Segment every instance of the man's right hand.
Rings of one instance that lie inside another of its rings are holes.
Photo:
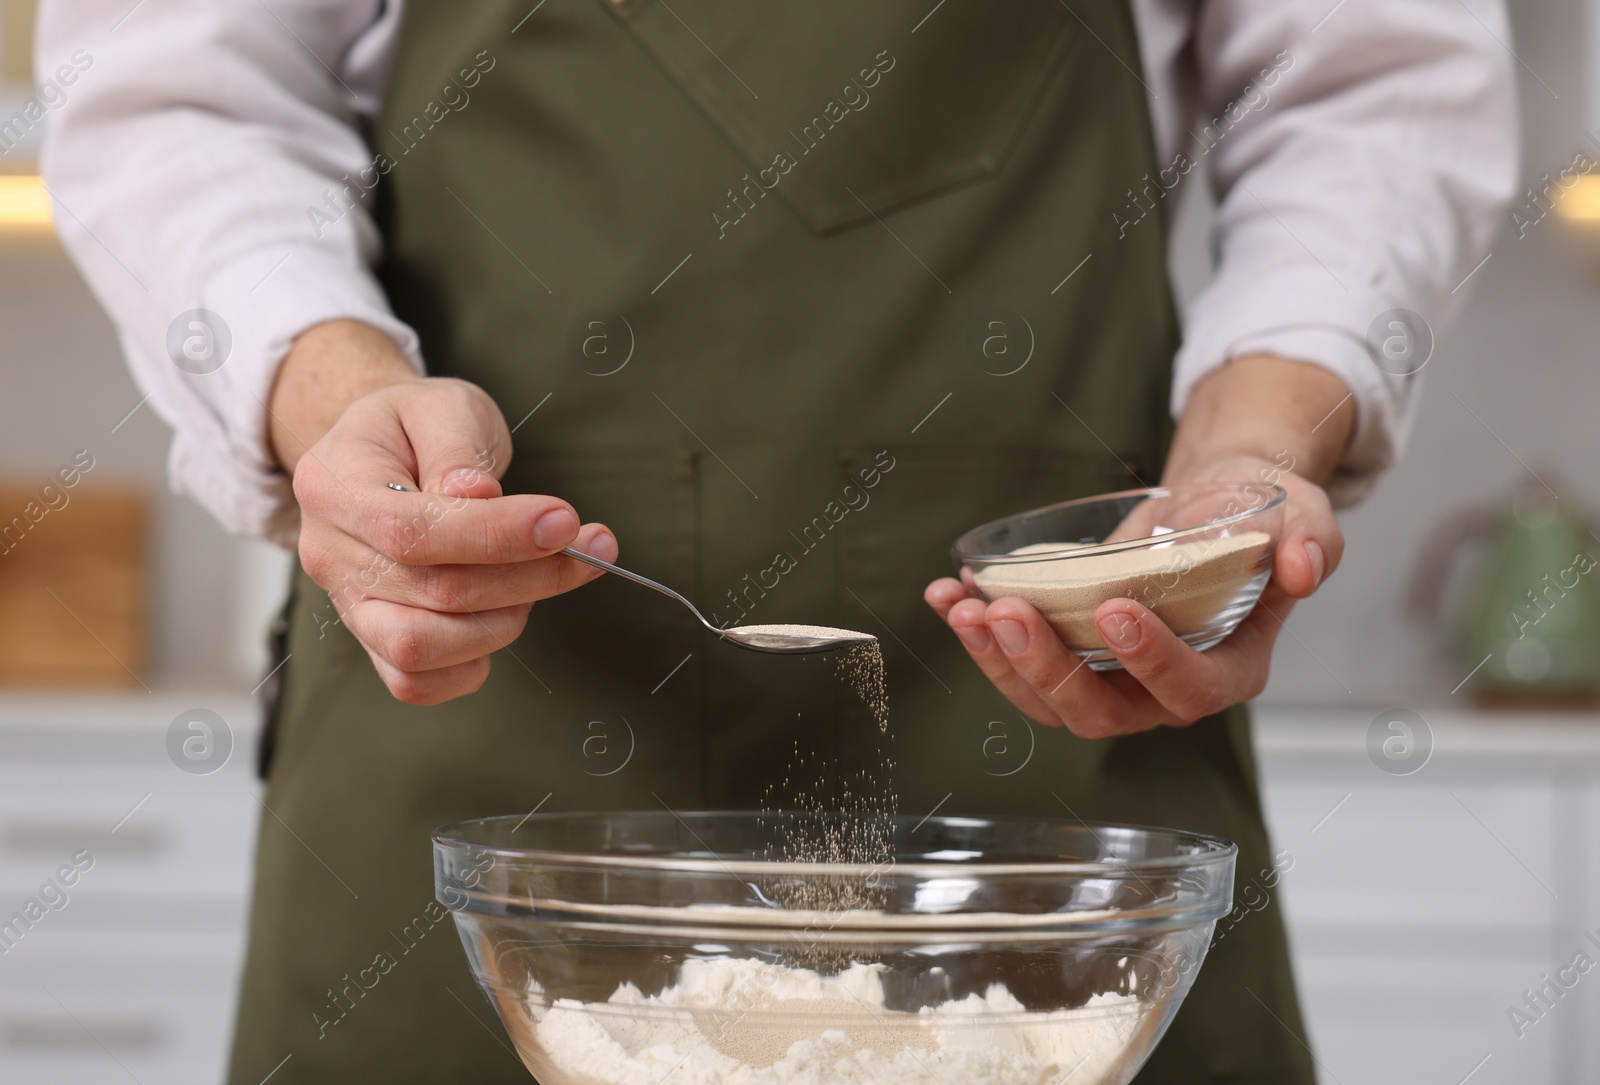
[[[569,545],[609,562],[617,557],[617,540],[602,524],[582,524],[571,505],[555,497],[503,494],[499,482],[511,455],[510,435],[500,410],[485,392],[464,380],[419,378],[387,336],[368,326],[341,320],[310,329],[295,342],[273,389],[270,420],[274,449],[292,477],[302,516],[299,545],[301,563],[369,654],[380,677],[395,697],[410,704],[437,704],[478,690],[489,674],[489,656],[521,634],[533,603],[580,586],[601,575],[589,566],[556,553]],[[389,482],[421,491],[398,493]]]

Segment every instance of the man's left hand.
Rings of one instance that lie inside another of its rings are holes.
[[[984,603],[959,580],[945,577],[927,586],[925,600],[955,632],[981,670],[1018,709],[1040,724],[1066,727],[1082,737],[1101,738],[1190,723],[1256,696],[1267,683],[1272,649],[1295,600],[1310,596],[1338,566],[1345,542],[1323,488],[1296,471],[1309,469],[1320,479],[1330,474],[1354,423],[1342,382],[1329,372],[1301,363],[1266,357],[1233,362],[1198,387],[1174,442],[1164,485],[1230,481],[1278,484],[1286,491],[1284,519],[1269,583],[1255,609],[1224,641],[1202,653],[1185,644],[1146,607],[1126,597],[1106,601],[1094,613],[1097,629],[1124,669],[1097,673],[1066,646],[1034,607],[1015,597]],[[1305,418],[1331,401],[1339,403],[1323,417],[1333,431],[1321,442],[1295,438],[1306,431],[1277,419],[1269,424],[1252,424],[1277,404]],[[1241,435],[1263,453],[1235,451]]]

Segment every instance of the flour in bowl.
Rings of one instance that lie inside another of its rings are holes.
[[[626,982],[603,1004],[561,998],[546,1008],[542,991],[531,988],[525,1005],[532,1020],[529,1067],[543,1080],[564,1085],[658,1085],[668,1077],[676,1085],[936,1085],[944,1081],[970,1085],[1101,1085],[1124,1080],[1131,1050],[1150,1009],[1134,995],[1099,994],[1079,1009],[1029,1013],[1003,984],[914,1013],[887,1009],[881,965],[855,963],[833,976],[745,959],[685,961],[676,984],[650,996]]]

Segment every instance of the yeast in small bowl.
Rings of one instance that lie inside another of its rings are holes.
[[[1146,606],[1185,642],[1202,651],[1224,640],[1253,608],[1269,578],[1282,527],[1285,490],[1275,485],[1245,482],[1147,488],[1064,502],[979,526],[958,537],[952,551],[967,587],[986,601],[1015,596],[1033,605],[1068,646],[1097,670],[1120,669],[1120,664],[1106,646],[1093,619],[1098,606],[1111,599],[1130,598]]]

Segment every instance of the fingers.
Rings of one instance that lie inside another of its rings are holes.
[[[1046,726],[1065,726],[1082,737],[1099,738],[1157,727],[1164,712],[1156,702],[1123,676],[1104,677],[1091,670],[1083,659],[1066,647],[1034,607],[1018,599],[1002,599],[989,604],[974,596],[958,581],[948,579],[932,582],[925,591],[925,600],[951,627],[982,672],[1009,701],[1032,720]]]
[[[1181,640],[1147,608],[1130,599],[1115,599],[1102,604],[1095,613],[1096,628],[1126,671],[1164,709],[1170,723],[1189,724],[1256,695],[1265,684],[1272,636],[1259,626],[1246,635],[1245,642],[1266,635],[1266,645],[1229,641],[1202,654]]]
[[[370,598],[344,611],[345,622],[369,652],[398,672],[415,673],[446,668],[485,657],[515,641],[526,624],[531,604],[460,614],[441,613]]]
[[[1097,628],[1125,671],[1100,674],[1066,646],[1034,607],[1016,598],[985,602],[957,594],[964,590],[954,580],[931,583],[924,596],[958,636],[984,674],[1009,701],[1037,723],[1066,727],[1082,737],[1099,738],[1135,733],[1164,725],[1185,725],[1256,695],[1265,684],[1271,648],[1279,623],[1263,609],[1249,617],[1226,642],[1202,654],[1180,640],[1146,608],[1128,599],[1109,600],[1096,613]],[[1278,592],[1281,617],[1292,600]]]
[[[485,682],[490,672],[490,662],[487,656],[465,663],[446,668],[416,673],[409,673],[398,670],[369,650],[376,672],[394,697],[404,703],[419,706],[432,706],[476,692]]]
[[[565,500],[541,495],[516,495],[487,499],[437,497],[431,494],[401,494],[385,488],[380,495],[376,489],[363,523],[347,525],[346,530],[391,559],[413,565],[446,564],[500,564],[534,560],[555,553],[575,541],[581,524],[575,510]]]
[[[925,590],[924,595],[925,602],[937,613],[942,620],[948,620],[948,614],[955,604],[968,597],[972,594],[961,582],[952,578],[941,578],[930,583]]]
[[[475,692],[489,676],[489,655],[513,642],[525,628],[533,600],[568,591],[603,574],[581,562],[560,555],[507,566],[401,566],[363,548],[371,567],[383,570],[371,583],[332,585],[322,581],[349,628],[366,649],[381,679],[396,698],[407,704],[433,705]],[[603,525],[586,525],[576,542],[585,552],[609,561],[617,557],[617,541]],[[346,546],[361,545],[347,538]],[[381,596],[399,596],[404,602]]]
[[[1273,567],[1274,580],[1290,597],[1303,598],[1312,594],[1336,568],[1342,558],[1344,539],[1325,492],[1319,487],[1294,478],[1285,478],[1282,483],[1290,493],[1285,505],[1284,523]]]
[[[502,564],[543,558],[573,543],[581,523],[571,504],[551,496],[529,495],[477,498],[428,492],[404,493],[391,490],[381,465],[367,459],[337,477],[325,461],[338,449],[318,450],[318,454],[305,456],[297,468],[293,487],[306,518],[322,520],[393,561],[410,565],[451,564]],[[470,480],[458,475],[457,486],[477,489],[483,486],[482,478]]]
[[[1271,654],[1278,636],[1283,629],[1296,600],[1275,583],[1269,582],[1255,608],[1224,642],[1207,651],[1206,655],[1228,662],[1232,665],[1244,665],[1244,661],[1258,661],[1261,670],[1262,685],[1269,672]],[[1260,693],[1258,689],[1248,695],[1252,697]]]
[[[1034,721],[1047,726],[1062,726],[1064,721],[1047,702],[1013,668],[1009,657],[997,642],[987,623],[985,602],[972,598],[959,601],[946,612],[946,620],[982,672],[1013,705]]]
[[[367,599],[379,599],[440,612],[459,613],[487,610],[542,600],[575,589],[604,574],[598,569],[563,555],[501,565],[410,565],[396,562],[347,535],[335,534],[325,547],[308,546],[302,538],[302,561],[309,575],[326,589],[337,605],[350,606]],[[602,560],[613,561],[619,552],[615,538],[604,525],[590,523],[581,529],[572,546]]]
[[[435,380],[395,399],[397,413],[415,458],[418,490],[475,497],[500,496],[497,481],[508,467],[511,446],[510,435],[500,409],[482,389],[460,380]]]
[[[1023,685],[1064,724],[1081,737],[1097,738],[1146,730],[1165,722],[1162,708],[1134,683],[1115,684],[1089,667],[1084,659],[1068,648],[1034,607],[1019,599],[1005,598],[989,604],[984,615],[986,624],[1017,681]]]
[[[572,506],[552,496],[503,495],[497,479],[509,460],[509,434],[494,402],[482,391],[462,381],[432,380],[392,387],[351,404],[334,428],[295,466],[294,489],[306,522],[332,525],[394,561],[410,564],[496,564],[536,560],[571,544],[581,524]],[[397,493],[388,484],[398,483],[423,492]]]

